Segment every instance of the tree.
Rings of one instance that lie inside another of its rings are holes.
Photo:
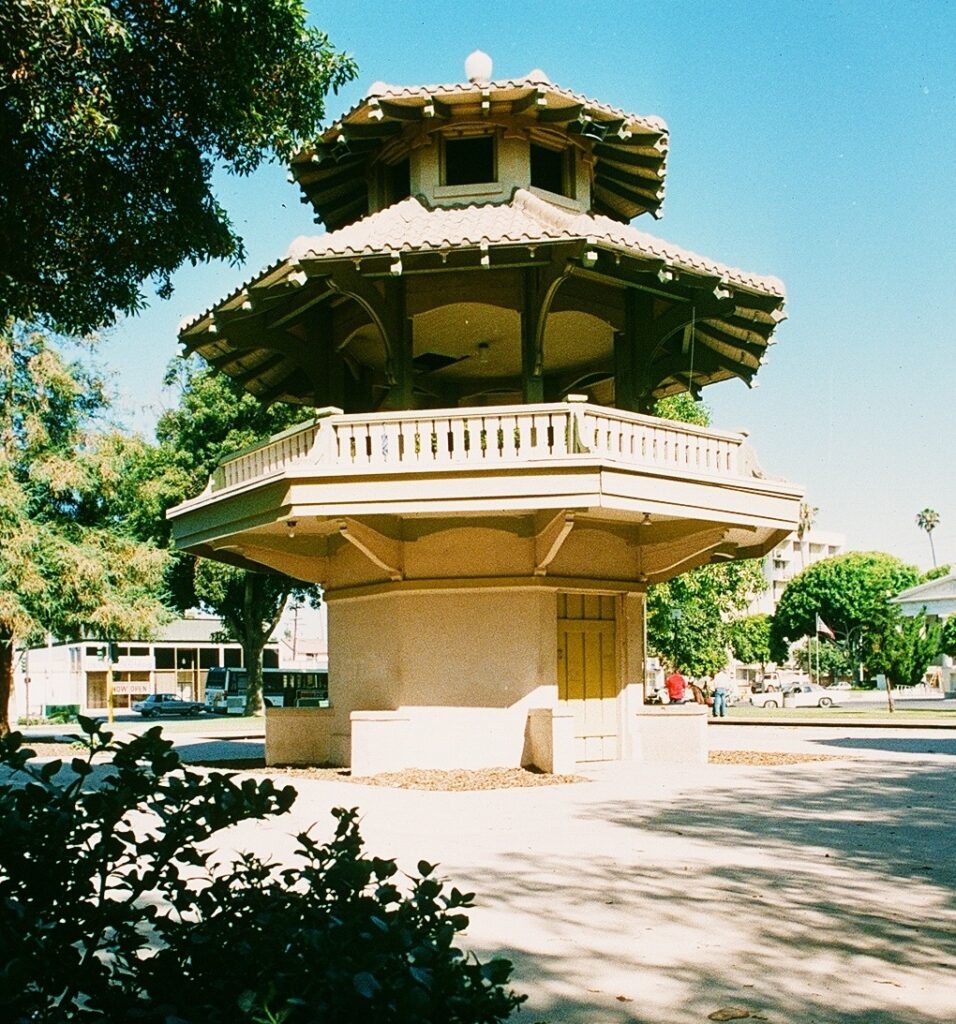
[[[821,641],[818,637],[805,637],[792,646],[792,654],[801,670],[817,677],[829,676],[832,681],[852,673],[852,664],[845,644],[825,640]]]
[[[930,508],[925,508],[916,515],[916,523],[918,527],[926,532],[930,543],[933,563],[934,567],[937,565],[936,558],[932,535],[933,531],[939,523],[940,519],[939,513]]]
[[[917,583],[919,577],[916,569],[887,554],[876,552],[852,552],[816,562],[791,580],[785,589],[775,613],[771,630],[771,648],[776,659],[785,655],[786,637],[795,640],[802,636],[815,636],[818,615],[844,644],[850,657],[855,661],[868,647],[868,637],[877,634],[893,613],[886,599]]]
[[[729,619],[747,607],[754,595],[766,588],[759,561],[749,560],[701,567],[649,589],[647,607],[648,641],[650,648],[669,663],[694,676],[713,674],[726,666],[730,635]],[[710,414],[706,406],[685,392],[658,401],[654,413],[660,417],[703,426],[710,425]]]
[[[201,492],[214,468],[226,457],[284,429],[308,415],[308,409],[282,405],[267,407],[231,380],[197,360],[174,362],[166,383],[179,385],[180,405],[164,414],[157,425],[158,448],[146,453],[137,475],[136,492],[141,511],[135,522],[141,534],[169,546],[171,536],[165,514],[168,508]],[[200,604],[222,618],[227,635],[242,645],[248,677],[246,713],[254,713],[260,708],[262,651],[271,637],[290,597],[318,605],[321,594],[317,587],[278,573],[255,572],[179,553],[170,562],[167,581],[171,602],[182,611]]]
[[[176,0],[11,0],[0,7],[0,135],[4,155],[0,165],[0,322],[7,316],[82,334],[143,306],[142,284],[153,277],[160,295],[169,294],[171,273],[185,261],[243,258],[243,244],[211,187],[216,166],[247,175],[267,158],[285,159],[320,129],[325,95],[355,76],[352,58],[335,51],[324,34],[306,26],[302,0]]]
[[[941,638],[941,652],[951,657],[956,657],[956,615],[952,615],[943,623]]]
[[[924,613],[916,616],[906,616],[896,609],[881,631],[873,637],[868,661],[871,671],[882,673],[887,681],[887,694],[889,709],[893,711],[892,686],[910,687],[919,684],[922,680],[927,667],[941,652],[941,625],[936,621],[930,620]]]
[[[714,674],[726,666],[732,631],[731,617],[749,604],[753,596],[766,586],[759,560],[745,560],[700,567],[650,588],[647,603],[648,643],[654,653],[681,670],[695,676]]]
[[[763,673],[765,664],[771,660],[770,639],[771,617],[765,614],[757,614],[730,621],[728,628],[729,641],[734,657],[739,661],[746,664],[759,664]]]
[[[798,514],[798,524],[796,534],[800,545],[801,563],[801,568],[806,569],[806,556],[804,540],[806,536],[813,528],[819,509],[804,501],[800,503]]]
[[[117,481],[122,480],[136,449],[117,434],[94,432],[93,419],[107,404],[101,380],[77,362],[67,362],[44,335],[8,324],[0,333],[0,736],[9,731],[8,707],[12,692],[16,647],[51,634],[61,638],[91,635],[115,640],[148,637],[165,617],[159,597],[164,553],[132,537],[123,523],[119,505],[114,502]]]

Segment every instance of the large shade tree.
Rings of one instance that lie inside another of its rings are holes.
[[[771,630],[771,643],[775,656],[783,655],[789,639],[816,637],[819,622],[833,633],[851,664],[866,665],[872,673],[887,672],[887,651],[900,651],[901,616],[897,607],[888,603],[889,598],[918,583],[920,578],[917,569],[888,554],[877,552],[853,552],[818,561],[789,582],[777,607]],[[887,677],[891,683],[906,674],[895,669]],[[892,694],[888,687],[887,698],[892,711]]]
[[[214,469],[226,457],[290,426],[308,415],[307,409],[278,404],[268,408],[228,378],[195,359],[176,361],[166,380],[179,390],[179,405],[164,414],[157,425],[157,447],[145,453],[137,473],[129,515],[139,534],[165,546],[170,544],[170,528],[165,516],[166,509],[201,492]],[[180,611],[200,605],[222,618],[226,634],[242,646],[248,675],[247,712],[255,712],[261,704],[262,650],[270,639],[290,598],[319,605],[320,589],[283,574],[251,571],[175,552],[169,564],[167,579],[170,600]]]
[[[63,639],[85,635],[109,639],[128,639],[149,636],[165,618],[160,599],[164,555],[157,548],[136,541],[124,522],[122,493],[130,466],[138,461],[138,445],[117,434],[97,430],[97,416],[107,405],[101,380],[77,361],[66,360],[44,335],[8,325],[0,333],[0,735],[9,730],[9,706],[18,647],[51,634]]]
[[[143,305],[143,283],[153,278],[161,295],[169,293],[171,273],[184,262],[243,258],[243,243],[213,191],[213,172],[218,166],[245,175],[269,158],[285,159],[320,128],[326,94],[355,75],[353,60],[334,49],[322,32],[307,26],[302,0],[8,0],[0,8],[0,322],[8,316],[83,334]]]
[[[818,617],[847,648],[854,660],[870,647],[870,638],[879,633],[892,618],[893,610],[886,600],[918,582],[919,576],[917,569],[888,554],[877,552],[850,552],[814,563],[789,582],[776,609],[771,630],[771,645],[775,658],[786,656],[787,638],[794,641],[803,636],[816,636]]]

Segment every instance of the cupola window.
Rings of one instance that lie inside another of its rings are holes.
[[[410,160],[406,158],[393,165],[386,166],[385,177],[386,200],[387,204],[393,204],[411,196],[410,175]]]
[[[443,184],[449,186],[459,186],[481,184],[497,181],[495,154],[495,140],[493,135],[483,135],[475,137],[444,139],[444,148]]]
[[[572,155],[571,151],[561,151],[537,144],[530,143],[530,182],[532,186],[557,194],[573,198],[571,184],[573,177],[570,171],[570,163]]]

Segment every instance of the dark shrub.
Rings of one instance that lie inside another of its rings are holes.
[[[18,733],[0,740],[0,1018],[5,1024],[139,1021],[149,1024],[311,1024],[315,1022],[495,1022],[505,1020],[524,999],[506,988],[512,965],[498,958],[483,965],[454,946],[473,898],[434,879],[434,866],[420,861],[417,876],[398,886],[395,861],[365,856],[354,810],[336,810],[335,837],[323,846],[306,833],[298,835],[301,864],[285,869],[245,854],[229,868],[209,869],[207,838],[236,822],[285,813],[296,799],[294,789],[223,774],[185,770],[158,727],[126,743],[116,742],[94,722],[80,719],[87,736],[86,757],[37,765]]]

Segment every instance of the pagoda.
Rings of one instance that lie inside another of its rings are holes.
[[[701,755],[701,717],[644,705],[646,587],[715,561],[762,556],[797,527],[800,489],[762,474],[746,436],[655,418],[656,400],[734,378],[752,383],[784,312],[782,282],[727,266],[640,231],[630,221],[659,214],[664,192],[669,130],[659,117],[633,115],[553,84],[541,70],[517,79],[493,80],[488,57],[471,55],[463,83],[409,87],[379,84],[293,160],[290,175],[326,232],[296,239],[285,256],[182,327],[180,342],[263,401],[309,406],[308,421],[220,464],[203,493],[170,511],[176,543],[185,551],[261,571],[276,570],[323,586],[329,614],[330,708],[270,713],[266,727],[315,759],[365,772],[383,769],[535,764],[550,771],[581,761]]]

